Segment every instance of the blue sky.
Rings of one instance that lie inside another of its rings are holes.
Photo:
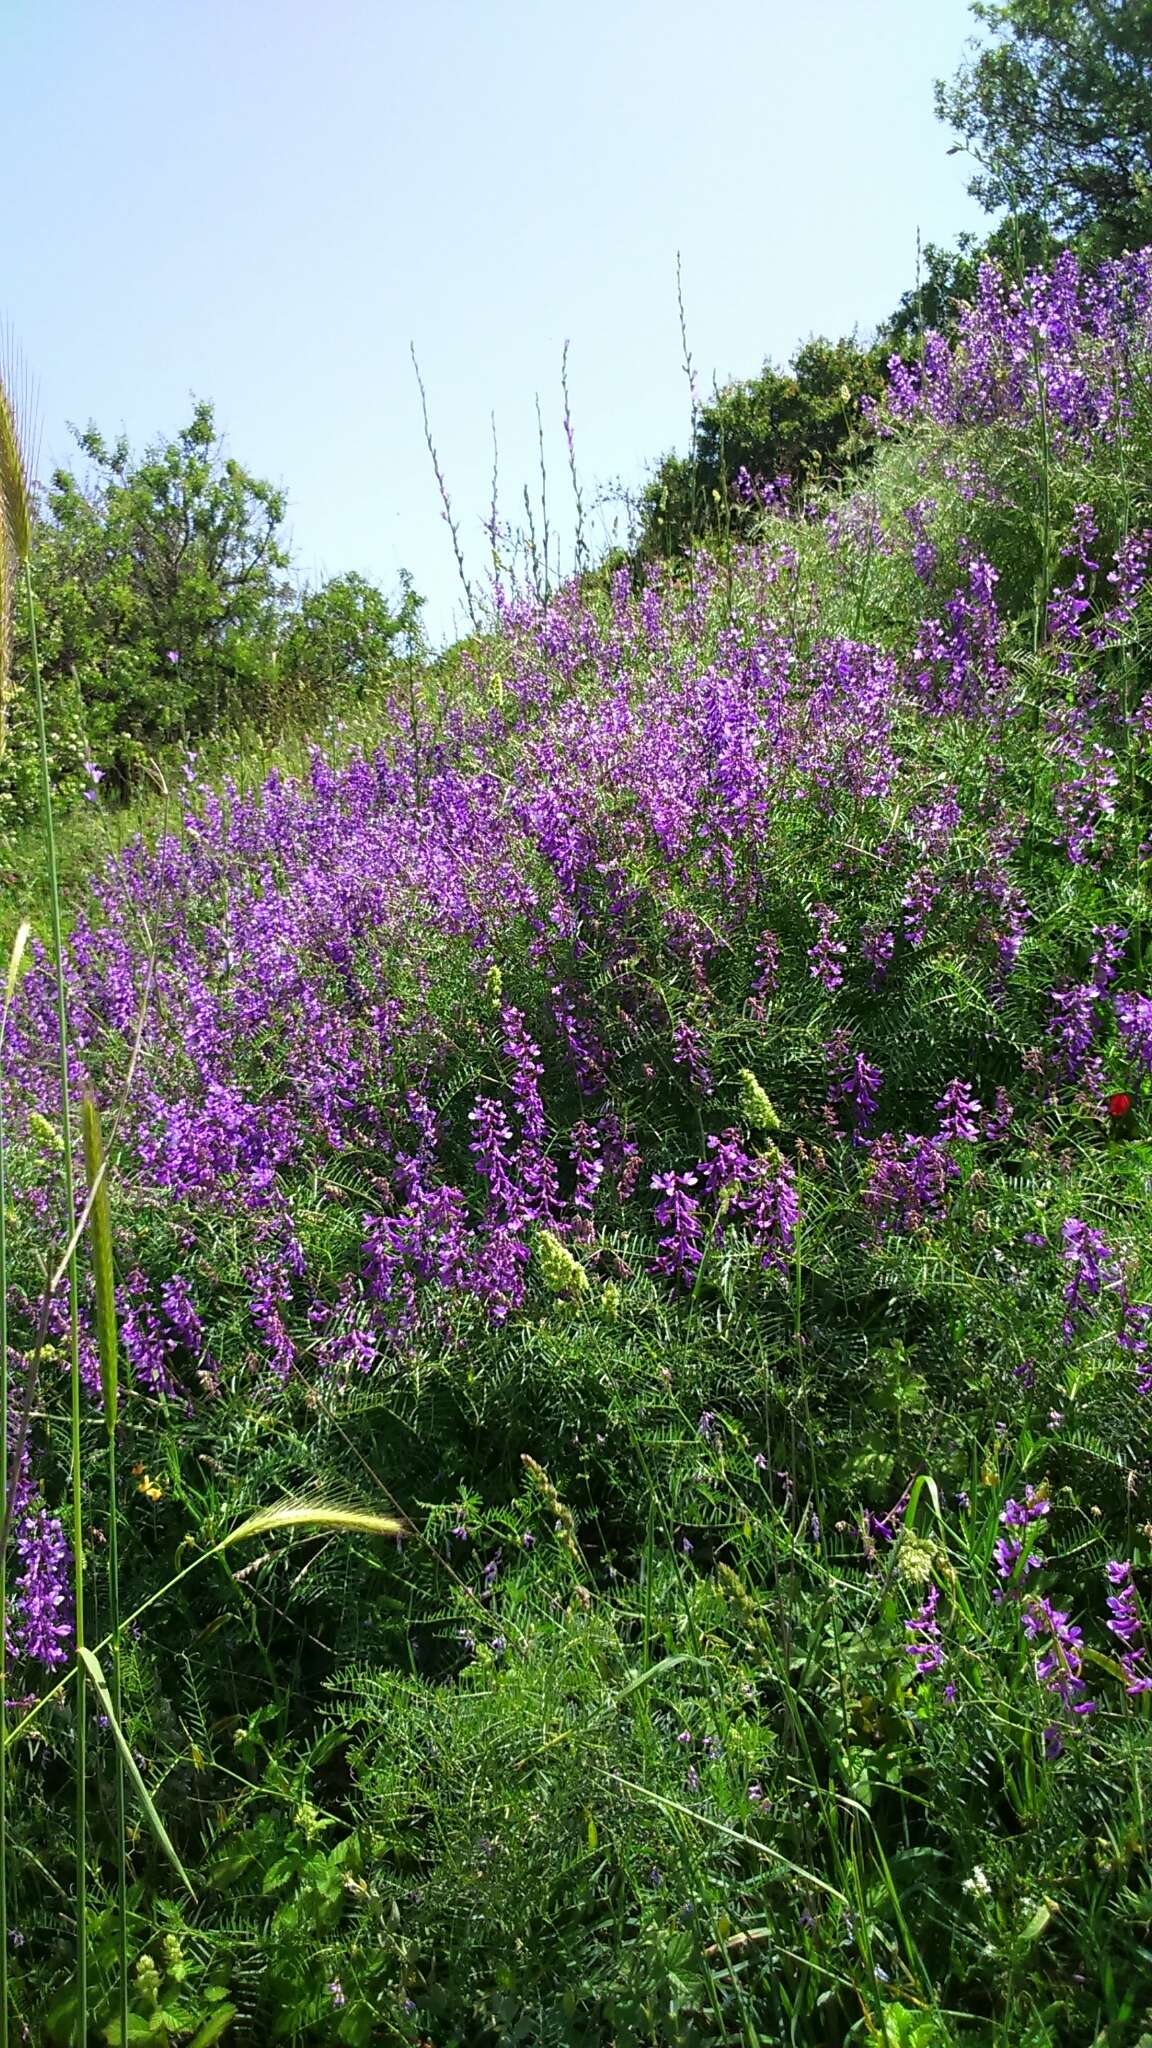
[[[38,386],[41,473],[70,454],[69,420],[143,443],[185,421],[193,394],[212,399],[235,457],[288,488],[293,551],[311,579],[353,567],[393,588],[401,565],[411,570],[439,637],[459,623],[459,589],[423,435],[409,342],[419,354],[437,444],[473,577],[484,580],[495,412],[502,514],[512,517],[538,476],[534,395],[542,402],[551,517],[570,541],[572,526],[559,378],[565,338],[579,468],[587,499],[617,480],[634,489],[663,450],[687,443],[689,411],[676,308],[676,252],[680,250],[690,345],[703,388],[786,357],[807,334],[870,329],[913,281],[916,233],[945,243],[982,220],[932,109],[932,79],[954,71],[972,26],[963,0],[583,0],[580,7],[498,0],[6,0],[0,30],[8,163],[23,166],[21,199],[5,207],[0,304]],[[611,539],[611,510],[592,521],[593,537]]]

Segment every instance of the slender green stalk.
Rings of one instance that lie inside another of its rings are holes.
[[[8,1539],[7,1470],[9,1450],[9,1352],[7,1314],[7,1216],[6,1143],[2,1079],[0,1070],[0,1454],[5,1476],[4,1512],[0,1517],[0,2048],[9,2048],[8,1922],[8,1792],[6,1742],[7,1734],[7,1551]],[[27,508],[22,461],[12,408],[0,383],[0,757],[5,749],[11,661],[11,619],[13,574],[19,536],[25,532]],[[0,1018],[0,1056],[2,1052],[11,998],[27,934],[26,924],[18,931],[11,955]]]
[[[63,938],[44,694],[38,651],[34,598],[29,554],[23,553],[23,577],[28,623],[30,660],[35,702],[44,836],[55,969],[66,1230],[71,1241],[75,1226],[75,1191],[69,1083],[67,1007],[63,959]],[[78,1659],[75,1675],[75,1743],[76,1747],[75,1868],[77,1952],[76,1965],[76,2040],[81,2048],[87,2041],[88,1986],[87,1981],[87,1702],[85,1676]],[[74,1620],[76,1651],[84,1648],[84,1599],[81,1389],[79,1362],[79,1302],[77,1257],[73,1249],[68,1268],[70,1343],[71,1421],[70,1431]]]
[[[118,1412],[119,1352],[114,1283],[111,1219],[106,1161],[98,1111],[90,1094],[83,1102],[84,1157],[90,1214],[88,1223],[95,1288],[96,1323],[106,1434],[108,1525],[108,1583],[112,1649],[110,1694],[112,1727],[122,1729],[122,1648],[119,1593],[116,1440]],[[128,2041],[128,1935],[125,1761],[121,1741],[115,1741],[115,1812],[117,1879],[118,1963],[118,2013],[121,2043]]]
[[[18,929],[9,961],[0,1016],[0,1460],[4,1475],[4,1499],[0,1522],[0,2048],[9,2048],[8,1792],[7,1741],[7,1558],[9,1527],[8,1474],[10,1410],[9,1387],[9,1348],[7,1306],[7,1171],[5,1109],[2,1082],[2,1064],[10,1007],[30,929],[26,921]],[[4,552],[4,535],[0,532],[0,558]]]
[[[7,1512],[0,1519],[0,2048],[9,2048],[8,2014],[9,2004],[8,1969],[8,1821],[7,1782]],[[0,1456],[3,1462],[6,1492],[9,1422],[9,1361],[7,1311],[6,1141],[2,1076],[0,1072]],[[0,1023],[0,1055],[3,1047],[3,1025],[7,1022],[6,1009]]]

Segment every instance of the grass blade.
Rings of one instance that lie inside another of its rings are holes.
[[[17,930],[10,955],[5,984],[4,1005],[4,1023],[6,1023],[18,980],[24,955],[31,932],[31,923],[24,919]]]
[[[115,1712],[111,1695],[98,1660],[90,1650],[80,1646],[77,1651],[77,1659],[109,1723],[126,1771],[136,1790],[157,1843],[194,1900],[196,1893],[151,1799]]]
[[[90,1192],[88,1225],[94,1277],[97,1338],[106,1427],[110,1437],[115,1433],[118,1409],[118,1346],[113,1268],[111,1219],[101,1129],[96,1103],[91,1096],[85,1096],[82,1107],[83,1134],[86,1175]]]

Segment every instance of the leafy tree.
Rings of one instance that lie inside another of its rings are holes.
[[[129,781],[140,755],[185,736],[197,737],[242,719],[265,722],[275,665],[271,657],[290,590],[282,575],[289,561],[277,538],[286,511],[283,494],[224,454],[209,403],[197,402],[189,425],[135,459],[123,437],[110,445],[93,425],[76,437],[89,466],[85,478],[60,468],[51,479],[36,545],[41,651],[49,700],[59,709],[70,701],[92,757],[121,782]]]
[[[883,385],[885,350],[879,346],[863,347],[853,336],[834,341],[818,336],[799,347],[785,371],[766,364],[759,376],[726,384],[698,414],[692,455],[665,457],[641,496],[640,558],[680,553],[695,538],[727,529],[740,530],[748,516],[736,488],[740,474],[770,482],[784,474],[799,485],[816,477],[839,477],[866,459],[871,440],[859,403],[865,395],[878,395]]]
[[[936,91],[937,110],[981,165],[969,188],[990,211],[1007,204],[1036,214],[1058,233],[1077,238],[1085,254],[1094,258],[1139,245],[1152,235],[1152,0],[972,0],[972,12],[994,39]]]
[[[403,651],[423,654],[420,615],[424,600],[413,589],[410,577],[402,572],[400,604],[395,609],[383,593],[363,576],[353,572],[332,578],[304,595],[287,624],[280,652],[284,686],[295,709],[329,709],[365,703],[381,685]]]

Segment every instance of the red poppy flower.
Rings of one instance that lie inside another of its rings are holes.
[[[1120,1118],[1127,1114],[1131,1106],[1131,1098],[1127,1093],[1117,1092],[1110,1095],[1108,1102],[1109,1113],[1114,1118]]]

